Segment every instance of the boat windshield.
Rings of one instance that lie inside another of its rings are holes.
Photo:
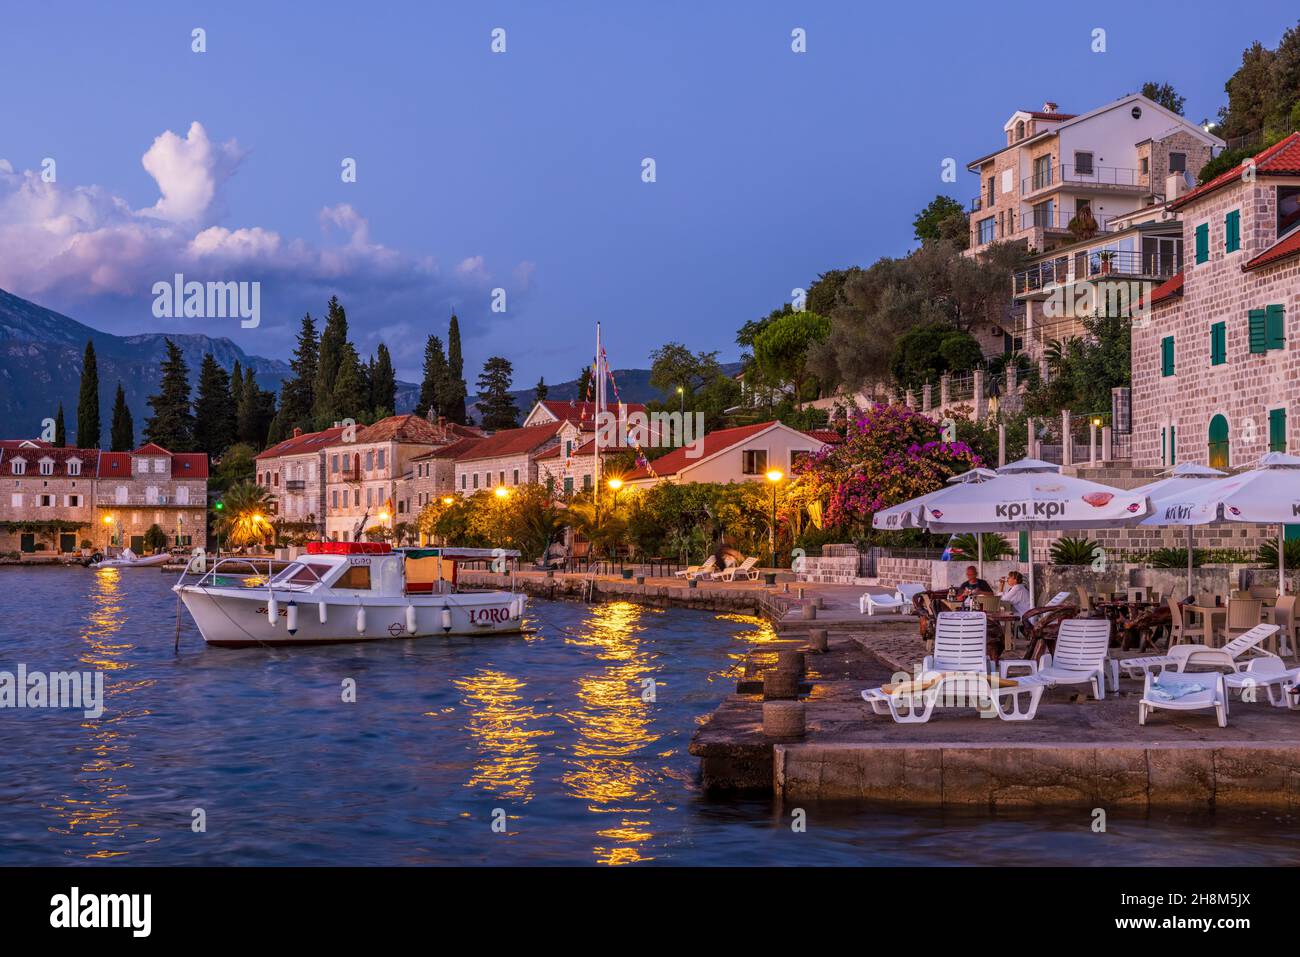
[[[320,563],[295,561],[275,575],[271,582],[273,587],[293,587],[310,588],[323,580],[332,567],[329,563]]]

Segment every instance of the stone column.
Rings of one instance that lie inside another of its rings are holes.
[[[1026,421],[1027,435],[1026,449],[1025,456],[1028,458],[1039,458],[1036,448],[1036,422],[1034,417],[1028,417]]]
[[[999,422],[998,429],[998,467],[1003,467],[1006,463],[1006,429],[1005,424]]]
[[[1009,363],[1006,368],[1006,384],[1005,391],[1006,395],[1010,396],[1015,394],[1017,389],[1017,370],[1014,363]]]
[[[915,407],[915,401],[913,391],[909,389],[904,392],[904,403],[907,408],[911,409]]]
[[[1043,383],[1047,383],[1050,379],[1049,372],[1049,367],[1047,359],[1044,357],[1039,359],[1039,364],[1040,378]]]
[[[1102,427],[1101,434],[1102,461],[1107,463],[1113,461],[1113,450],[1112,427],[1107,425]]]
[[[981,422],[987,417],[987,399],[985,395],[984,380],[985,373],[981,368],[973,371],[973,404],[975,421]]]
[[[1062,466],[1068,466],[1073,464],[1073,445],[1071,431],[1071,412],[1068,410],[1061,411],[1062,457]]]
[[[932,384],[927,382],[923,385],[922,396],[922,411],[929,411],[932,407]]]
[[[1089,420],[1089,464],[1094,467],[1097,463],[1097,453],[1098,427],[1095,420]]]
[[[947,374],[943,374],[940,379],[940,407],[947,407],[950,401],[951,390],[950,387],[950,376]]]

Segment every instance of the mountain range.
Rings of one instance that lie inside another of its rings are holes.
[[[157,390],[167,338],[181,349],[194,383],[204,355],[209,352],[229,372],[237,361],[245,368],[252,368],[260,387],[277,391],[291,371],[287,361],[248,354],[228,338],[194,334],[151,333],[123,336],[102,332],[76,320],[0,289],[0,424],[0,438],[39,436],[43,418],[52,417],[62,401],[69,442],[75,441],[77,407],[83,356],[87,341],[94,342],[100,383],[101,441],[106,444],[116,386],[121,383],[136,426],[138,440],[149,413],[147,397]],[[620,399],[631,402],[645,402],[662,397],[649,383],[649,369],[614,369]],[[419,394],[419,384],[398,380],[396,397],[397,413],[412,411]],[[577,379],[548,386],[548,399],[579,399]],[[512,392],[523,415],[533,404],[534,389],[528,388]],[[474,416],[475,404],[472,396],[467,410]]]

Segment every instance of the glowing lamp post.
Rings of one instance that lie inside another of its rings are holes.
[[[505,503],[509,497],[509,490],[503,486],[497,486],[494,493],[500,505],[498,522],[499,526],[498,531],[498,535],[501,541],[501,545],[504,546]]]
[[[112,544],[112,528],[114,521],[111,514],[105,514],[103,517],[103,522],[106,528],[106,551]]]
[[[771,523],[769,536],[770,542],[770,567],[776,569],[775,556],[775,542],[777,515],[777,486],[784,477],[783,471],[777,469],[771,469],[765,475],[771,486],[772,492],[772,502]]]

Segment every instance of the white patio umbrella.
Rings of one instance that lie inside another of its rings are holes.
[[[1068,530],[1123,526],[1148,513],[1150,508],[1147,496],[1063,474],[1059,466],[1037,459],[1023,459],[999,468],[995,479],[955,484],[934,495],[923,504],[920,519],[930,531],[951,533],[1010,532],[1045,530]],[[1034,594],[1034,577],[1031,551],[1029,586],[1031,598]]]
[[[1160,474],[1165,477],[1131,490],[1135,494],[1145,494],[1151,502],[1151,513],[1138,523],[1144,526],[1182,525],[1186,528],[1187,562],[1186,592],[1191,595],[1193,587],[1193,525],[1202,523],[1188,520],[1191,516],[1203,514],[1205,507],[1203,502],[1198,509],[1194,500],[1195,494],[1217,479],[1225,477],[1228,473],[1195,463],[1181,463]]]
[[[977,468],[972,470],[950,477],[944,487],[876,512],[871,520],[873,528],[881,530],[896,530],[919,527],[918,523],[922,507],[929,499],[946,491],[950,485],[956,483],[985,481],[996,477],[997,473],[986,468]]]
[[[1279,595],[1285,594],[1285,560],[1284,553],[1285,525],[1300,520],[1300,457],[1277,452],[1270,452],[1261,457],[1255,467],[1237,474],[1206,483],[1188,491],[1180,504],[1186,511],[1176,524],[1199,525],[1222,521],[1278,525]]]

